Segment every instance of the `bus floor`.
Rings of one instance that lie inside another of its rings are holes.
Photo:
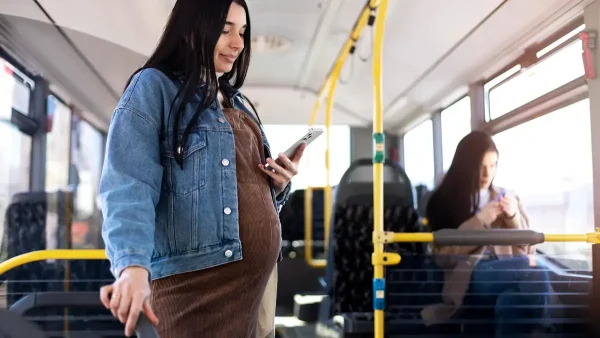
[[[275,338],[317,338],[316,331],[316,325],[309,323],[304,322],[295,317],[289,316],[277,316],[275,320],[276,333]]]

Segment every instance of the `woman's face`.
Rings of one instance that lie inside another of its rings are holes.
[[[489,188],[496,174],[497,163],[498,159],[498,154],[494,151],[488,151],[484,156],[481,164],[480,181],[480,188],[485,189]]]
[[[231,71],[237,58],[244,48],[244,36],[247,24],[245,9],[234,1],[230,6],[225,26],[224,25],[223,31],[215,47],[214,63],[215,65],[216,73],[221,74],[226,73]]]

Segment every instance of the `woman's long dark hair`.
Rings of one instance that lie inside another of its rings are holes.
[[[198,91],[199,86],[203,87],[200,104],[193,117],[186,127],[182,136],[178,137],[178,133],[174,133],[173,153],[177,162],[181,167],[183,160],[183,151],[177,151],[185,148],[186,141],[191,130],[198,119],[200,113],[216,102],[219,84],[229,86],[238,89],[242,86],[246,77],[250,61],[251,49],[251,28],[248,8],[245,0],[177,0],[169,17],[166,26],[157,46],[153,53],[144,65],[134,73],[127,83],[127,87],[134,75],[146,68],[168,69],[171,73],[180,75],[183,83],[171,105],[168,121],[173,113],[173,129],[179,129],[179,121],[187,105]],[[215,47],[223,31],[230,7],[233,2],[245,8],[247,24],[244,36],[244,48],[233,65],[231,72],[226,73],[217,79],[214,61]]]
[[[456,229],[461,224],[476,213],[479,202],[481,164],[486,153],[490,151],[498,152],[495,144],[490,135],[481,131],[473,131],[462,139],[458,145],[452,162],[440,185],[433,192],[427,205],[427,215],[432,231],[448,228]]]

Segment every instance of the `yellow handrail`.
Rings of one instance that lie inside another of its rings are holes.
[[[329,94],[328,92],[325,117],[326,151],[325,154],[326,181],[324,191],[324,252],[327,256],[329,231],[331,216],[331,204],[332,196],[330,180],[330,127],[336,88],[343,63],[337,63],[330,79]],[[305,251],[306,253],[305,257],[308,265],[315,267],[326,267],[326,260],[315,260],[312,256],[312,230],[313,224],[312,199],[305,198],[305,242],[306,248],[311,245],[311,248]],[[306,196],[308,196],[309,190],[312,198],[312,187],[306,189]],[[306,232],[309,227],[311,231]],[[310,201],[310,207],[307,206]],[[310,255],[308,254],[310,250]]]
[[[373,73],[372,77],[373,81],[373,139],[374,143],[373,166],[373,179],[374,227],[375,232],[384,232],[383,215],[383,165],[385,161],[385,143],[383,129],[383,110],[382,73],[383,51],[383,40],[386,16],[388,5],[388,0],[380,0],[375,25],[373,48]],[[374,328],[375,338],[384,338],[384,332],[385,286],[384,271],[384,265],[379,262],[374,261],[374,274],[373,283],[374,301],[373,305],[374,309]],[[373,258],[383,257],[384,251],[383,243],[374,241],[374,247]]]
[[[85,259],[90,260],[102,260],[107,259],[104,249],[56,249],[52,250],[46,250],[34,251],[11,258],[1,263],[0,264],[0,276],[10,270],[25,264],[33,262],[52,259],[61,260],[81,260]]]
[[[372,0],[367,4],[365,5],[360,13],[356,22],[349,36],[346,40],[335,61],[330,72],[327,74],[326,78],[317,94],[317,99],[313,107],[309,121],[309,125],[313,125],[316,123],[316,119],[320,106],[322,100],[331,81],[334,71],[338,64],[344,64],[351,51],[360,37],[363,29],[367,26],[371,10],[376,8],[381,0]]]
[[[326,255],[328,248],[328,241],[331,216],[332,193],[330,183],[330,131],[331,117],[333,109],[335,91],[340,74],[347,58],[353,50],[363,30],[368,25],[371,12],[379,5],[379,0],[370,0],[363,8],[351,32],[334,63],[333,67],[323,83],[317,94],[317,99],[313,107],[309,121],[309,127],[315,124],[322,100],[326,92],[328,93],[325,117],[326,149],[325,157],[326,175],[326,182],[324,194],[324,248]],[[326,260],[315,260],[312,256],[312,248],[307,248],[313,244],[312,231],[313,225],[312,200],[305,199],[305,243],[306,247],[305,256],[305,260],[309,266],[318,267],[322,267],[326,266]],[[305,196],[312,195],[312,187],[308,187]],[[307,232],[308,228],[312,229]],[[310,201],[310,208],[308,205]]]
[[[305,260],[307,264],[311,267],[316,268],[322,268],[326,266],[326,259],[314,259],[313,256],[313,233],[312,235],[313,227],[312,217],[313,213],[313,190],[316,189],[312,187],[308,187],[305,191],[304,215],[305,237]]]

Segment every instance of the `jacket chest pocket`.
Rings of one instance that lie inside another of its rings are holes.
[[[176,162],[172,147],[173,136],[168,137],[167,141],[163,141],[161,148],[161,156],[163,161],[164,171],[163,182],[162,186],[163,190],[171,192],[177,195],[187,195],[197,190],[201,187],[205,185],[206,177],[207,148],[206,139],[206,131],[196,131],[189,134],[183,154],[183,162],[181,166]]]

